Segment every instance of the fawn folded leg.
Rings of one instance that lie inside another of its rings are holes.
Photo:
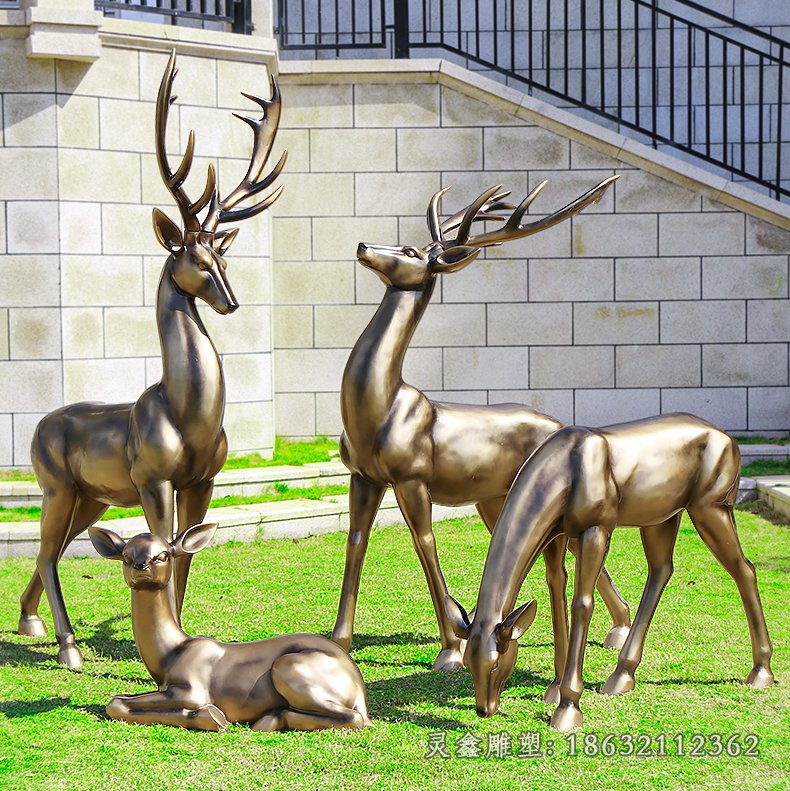
[[[442,648],[433,665],[434,670],[451,672],[459,670],[462,665],[462,656],[460,648],[460,640],[454,633],[446,613],[444,604],[448,591],[439,564],[432,524],[431,501],[427,484],[416,479],[395,484],[394,488],[397,501],[411,533],[414,545],[427,580],[439,628]]]
[[[560,686],[560,702],[551,719],[550,727],[561,732],[571,732],[581,727],[583,717],[578,703],[583,690],[583,663],[587,637],[594,606],[594,592],[596,583],[605,559],[611,534],[605,528],[595,525],[584,530],[578,540],[578,551],[576,563],[571,623],[567,659]]]
[[[753,659],[753,666],[744,683],[754,688],[765,688],[771,686],[775,681],[770,665],[772,647],[758,590],[754,567],[744,556],[738,537],[731,506],[718,504],[688,508],[692,521],[702,539],[716,558],[734,579],[741,597],[749,628]]]
[[[647,632],[662,594],[673,572],[672,559],[680,522],[681,514],[676,514],[664,523],[641,528],[641,538],[648,565],[648,576],[635,619],[624,645],[619,655],[616,668],[607,680],[601,690],[602,694],[611,695],[620,695],[632,691],[635,685],[634,674],[641,661]]]
[[[224,714],[217,706],[211,704],[196,706],[177,700],[171,691],[163,692],[156,691],[142,694],[114,696],[105,709],[110,718],[138,724],[162,724],[207,731],[220,731],[227,727],[228,721]]]
[[[355,473],[351,477],[349,495],[350,514],[349,512],[350,525],[346,548],[345,567],[337,616],[331,639],[347,651],[351,646],[355,613],[361,573],[372,525],[384,495],[386,487],[372,482]]]

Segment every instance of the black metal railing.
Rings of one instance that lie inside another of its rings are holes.
[[[611,124],[641,133],[654,147],[673,147],[737,177],[752,181],[777,198],[790,198],[790,43],[686,0],[388,0],[342,3],[337,0],[278,0],[278,34],[282,50],[313,51],[315,57],[342,56],[344,49],[368,50],[370,55],[408,57],[411,51],[451,58],[510,83],[517,83],[608,120]]]
[[[184,19],[188,24],[201,23],[227,27],[233,32],[248,34],[252,33],[251,14],[251,0],[95,0],[95,8],[106,12],[132,12],[136,14],[156,15],[177,25]]]

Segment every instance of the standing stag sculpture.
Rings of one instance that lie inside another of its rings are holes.
[[[325,638],[308,634],[285,635],[246,643],[223,643],[208,637],[191,637],[184,632],[175,616],[167,590],[176,559],[190,556],[208,545],[216,530],[216,523],[192,526],[170,543],[153,534],[140,534],[127,542],[112,531],[97,527],[90,528],[91,542],[102,557],[122,561],[125,580],[132,592],[132,620],[135,642],[142,660],[158,686],[158,691],[112,697],[106,712],[112,718],[140,724],[168,724],[198,730],[219,731],[231,723],[251,724],[254,731],[315,730],[326,728],[353,729],[369,726],[365,685],[359,670],[345,651]]]
[[[739,486],[740,452],[733,438],[695,416],[677,413],[597,429],[565,427],[548,439],[528,460],[514,482],[494,529],[472,623],[459,604],[449,596],[446,605],[458,637],[468,640],[463,661],[473,675],[477,714],[488,717],[498,711],[501,691],[515,664],[518,638],[528,628],[534,616],[535,600],[513,611],[520,588],[541,551],[575,537],[578,544],[569,641],[555,644],[556,660],[564,664],[557,707],[550,722],[554,729],[569,733],[583,724],[579,702],[583,687],[583,660],[593,605],[593,591],[608,550],[611,533],[617,525],[639,526],[649,572],[635,619],[618,658],[617,667],[601,689],[604,694],[619,695],[634,689],[634,673],[641,660],[646,634],[663,591],[673,572],[672,558],[682,511],[686,509],[700,537],[737,584],[750,631],[753,665],[745,683],[754,688],[766,688],[775,682],[770,666],[772,650],[752,564],[744,557],[738,538],[732,508]]]
[[[273,144],[280,115],[280,94],[274,81],[270,101],[245,94],[262,107],[263,117],[259,120],[240,117],[254,129],[254,144],[250,165],[240,184],[221,200],[214,169],[210,164],[203,194],[192,203],[183,186],[192,165],[195,133],[191,131],[182,161],[174,172],[168,163],[165,140],[172,85],[176,73],[174,52],[163,76],[156,104],[156,150],[161,176],[180,209],[184,232],[158,208],[153,211],[154,230],[159,241],[170,254],[163,267],[156,299],[156,317],[162,355],[163,379],[146,390],[134,404],[76,403],[56,410],[39,421],[31,445],[32,464],[43,493],[40,548],[34,574],[21,599],[20,635],[41,636],[47,631],[37,612],[42,590],[47,592],[59,646],[58,661],[74,669],[83,663],[63,599],[56,565],[70,542],[99,519],[108,507],[141,505],[151,529],[162,538],[172,538],[175,495],[178,514],[178,533],[203,520],[213,491],[213,479],[226,460],[227,442],[223,426],[225,390],[221,361],[195,306],[198,297],[223,316],[239,308],[227,278],[224,255],[239,229],[217,232],[219,224],[243,220],[262,212],[278,198],[282,186],[252,206],[233,209],[237,204],[269,187],[284,167],[286,153],[268,175],[261,177]],[[175,570],[174,605],[179,617],[192,555],[182,555]],[[209,207],[202,223],[197,214]]]
[[[468,406],[434,402],[402,379],[402,366],[407,347],[434,291],[437,275],[456,272],[473,262],[483,248],[537,233],[562,222],[598,200],[617,177],[613,175],[556,213],[522,225],[526,210],[547,183],[542,181],[516,208],[502,200],[510,194],[496,186],[485,191],[472,204],[441,223],[438,209],[445,189],[433,195],[427,212],[432,241],[425,247],[390,247],[359,244],[357,255],[360,265],[374,271],[387,287],[381,305],[352,350],[342,378],[341,407],[344,430],[340,443],[341,457],[350,471],[350,526],[341,596],[332,639],[348,650],[350,646],[361,571],[371,527],[388,484],[392,486],[426,576],[440,631],[441,649],[433,669],[450,671],[461,667],[460,643],[445,612],[446,585],[440,569],[431,521],[431,503],[456,506],[474,503],[489,531],[493,529],[507,493],[525,459],[562,424],[552,418],[521,405]],[[604,569],[598,586],[615,624],[607,637],[607,647],[620,647],[629,629],[629,610]],[[560,597],[565,595],[564,549],[552,544],[545,555],[553,611],[560,612]],[[512,212],[501,228],[473,235],[473,223],[505,220],[502,211]],[[554,620],[555,633],[562,626]]]

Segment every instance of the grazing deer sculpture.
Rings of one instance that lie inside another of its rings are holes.
[[[58,661],[74,669],[82,664],[60,587],[57,564],[70,541],[98,520],[110,505],[127,507],[141,504],[151,529],[162,538],[172,538],[175,493],[178,513],[178,533],[203,519],[211,498],[214,477],[226,460],[227,442],[223,426],[225,390],[221,361],[194,304],[199,297],[220,314],[230,314],[239,307],[227,278],[224,256],[238,229],[217,232],[218,224],[246,219],[263,211],[279,197],[282,186],[250,207],[233,209],[235,205],[269,187],[285,165],[286,152],[268,175],[260,178],[273,145],[280,114],[280,94],[274,81],[270,101],[243,94],[260,105],[264,116],[259,120],[241,117],[255,131],[251,163],[239,186],[220,200],[214,168],[209,164],[206,188],[194,203],[182,188],[192,164],[195,132],[190,132],[184,157],[174,173],[168,164],[165,138],[172,85],[176,72],[173,52],[160,87],[156,107],[156,154],[162,178],[180,209],[184,232],[159,209],[153,211],[154,230],[159,241],[170,254],[162,271],[156,299],[156,315],[162,353],[163,378],[130,404],[77,403],[55,410],[39,422],[32,441],[32,463],[43,494],[40,549],[34,574],[21,599],[20,635],[41,636],[47,631],[37,612],[42,590],[47,592],[59,645]],[[186,553],[180,560],[175,575],[174,605],[180,615],[191,557]],[[207,214],[201,224],[197,215],[208,206]]]
[[[733,439],[707,422],[688,414],[677,413],[601,428],[563,427],[532,454],[515,480],[494,529],[472,621],[449,595],[445,603],[457,635],[467,640],[464,662],[473,675],[477,714],[487,717],[498,712],[501,689],[515,666],[518,637],[529,627],[535,612],[535,600],[512,611],[523,582],[541,551],[575,537],[578,544],[569,642],[560,644],[564,669],[559,689],[559,703],[550,722],[554,729],[569,733],[583,724],[579,701],[583,688],[582,668],[588,630],[593,610],[593,591],[604,562],[615,525],[638,525],[648,565],[648,577],[635,619],[620,653],[616,668],[601,691],[614,696],[634,689],[634,673],[641,660],[646,634],[662,593],[673,572],[672,558],[682,512],[685,508],[702,540],[735,580],[743,603],[751,639],[753,666],[745,683],[754,688],[766,688],[775,681],[770,667],[772,650],[752,564],[742,555],[732,511],[739,484],[740,452]]]
[[[218,525],[202,524],[190,528],[171,542],[149,533],[136,536],[127,542],[112,531],[97,527],[90,528],[90,538],[98,553],[108,559],[122,560],[125,580],[132,592],[132,619],[134,636],[139,655],[158,686],[158,691],[113,697],[107,707],[109,717],[139,724],[164,724],[209,731],[223,730],[230,722],[251,724],[254,730],[315,730],[325,728],[355,729],[369,725],[365,685],[357,666],[341,648],[325,638],[307,634],[286,635],[247,643],[223,643],[208,637],[188,637],[175,617],[167,591],[176,558],[190,556],[209,544]]]
[[[552,418],[521,405],[467,406],[434,402],[402,380],[402,366],[407,347],[433,293],[437,275],[455,272],[472,263],[483,248],[537,233],[567,219],[598,200],[617,177],[613,175],[556,213],[523,225],[525,211],[548,182],[542,182],[516,208],[502,200],[510,194],[496,186],[485,191],[471,204],[442,223],[439,216],[440,200],[446,189],[434,194],[427,212],[432,241],[425,247],[389,247],[360,244],[356,255],[361,265],[374,271],[387,287],[382,303],[351,352],[342,380],[341,407],[344,430],[340,441],[341,457],[350,471],[350,526],[341,596],[332,638],[347,650],[351,644],[360,575],[371,527],[387,486],[392,485],[426,576],[441,635],[441,649],[433,669],[453,671],[461,667],[460,644],[443,609],[447,589],[438,562],[431,521],[431,502],[453,506],[475,503],[486,526],[492,530],[509,487],[528,455],[562,425]],[[598,587],[615,622],[606,644],[619,648],[629,628],[629,611],[605,571]],[[547,576],[554,610],[559,611],[559,595],[565,596],[564,554],[552,547],[546,552]],[[502,211],[512,212],[503,227],[473,236],[472,223],[505,220]]]

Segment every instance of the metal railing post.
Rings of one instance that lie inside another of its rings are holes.
[[[397,59],[409,58],[410,43],[409,40],[409,0],[395,0],[394,5],[394,54]]]

